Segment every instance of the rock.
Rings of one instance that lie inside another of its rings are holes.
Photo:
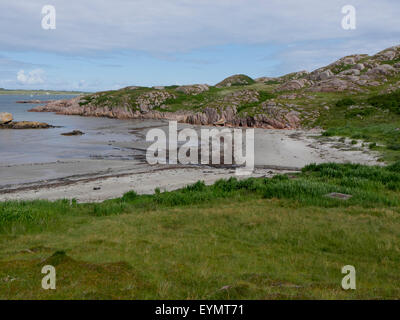
[[[380,86],[381,84],[381,83],[376,81],[373,81],[369,82],[365,85],[370,86]]]
[[[209,90],[209,86],[206,84],[196,84],[194,85],[189,85],[181,86],[175,89],[176,91],[185,93],[186,94],[196,95]]]
[[[313,72],[309,75],[309,79],[315,81],[327,80],[328,79],[334,76],[333,72],[331,70],[327,69],[328,70],[317,70]]]
[[[36,100],[18,100],[20,101],[16,101],[16,103],[23,104],[34,104],[49,103],[52,101],[50,100],[46,101]]]
[[[175,98],[175,96],[164,90],[158,90],[156,91],[152,91],[144,93],[138,97],[136,102],[140,110],[140,112],[144,113],[148,112],[156,107],[158,107],[162,105],[167,100],[171,98]]]
[[[40,122],[32,121],[21,121],[19,122],[10,122],[5,124],[1,124],[0,127],[0,129],[42,129],[53,128],[53,126],[49,125],[50,124]]]
[[[389,50],[384,52],[380,55],[386,60],[393,60],[396,56],[396,52],[392,50]]]
[[[13,119],[13,117],[11,113],[7,113],[4,112],[0,113],[0,125],[2,124],[6,124],[12,121]]]
[[[367,71],[367,75],[371,75],[374,76],[378,75],[382,75],[384,76],[392,74],[395,72],[395,68],[390,65],[386,64],[382,64],[384,65],[379,65]]]
[[[335,78],[333,78],[328,80],[317,82],[316,85],[308,89],[309,90],[313,92],[340,92],[348,90],[353,91],[361,91],[361,90],[358,86],[351,82],[346,80]]]
[[[303,95],[299,95],[294,93],[292,94],[285,94],[278,96],[278,99],[282,99],[293,100],[300,97],[303,97]]]
[[[326,197],[332,198],[335,199],[348,200],[353,197],[352,196],[352,195],[345,194],[339,193],[329,193],[331,194],[327,194]]]
[[[285,83],[277,88],[276,91],[289,91],[298,90],[304,87],[309,83],[308,80],[304,79],[299,79],[301,80],[291,80]]]
[[[258,83],[275,82],[281,82],[281,79],[273,77],[260,77],[255,79],[254,80]]]
[[[84,135],[84,133],[78,130],[74,130],[71,132],[63,133],[60,135],[67,136],[77,136]]]
[[[303,71],[294,72],[284,75],[278,78],[277,79],[281,80],[278,82],[287,82],[291,80],[296,80],[303,79],[310,74],[309,73],[309,72],[305,70],[301,70]]]
[[[231,105],[238,105],[248,103],[258,102],[259,100],[259,94],[256,90],[252,90],[246,89],[244,90],[240,90],[232,92],[228,94],[223,98],[223,102],[228,104]]]
[[[354,68],[355,69],[360,70],[360,71],[365,69],[365,68],[364,64],[360,63],[359,63],[355,65]]]
[[[361,72],[359,71],[361,70],[355,69],[347,69],[349,70],[345,70],[339,73],[341,75],[348,75],[359,76]]]
[[[346,58],[342,58],[344,59],[342,60],[344,64],[349,65],[353,65],[357,62],[356,61],[354,57],[344,57]]]
[[[218,126],[224,126],[226,122],[227,121],[223,118],[222,118],[218,121],[213,123],[213,125]]]

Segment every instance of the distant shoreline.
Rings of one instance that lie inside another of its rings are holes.
[[[74,95],[87,94],[87,92],[71,91],[62,91],[42,90],[20,90],[4,89],[0,89],[0,95]]]

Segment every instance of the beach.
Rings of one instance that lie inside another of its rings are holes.
[[[168,128],[168,121],[121,121],[113,119],[113,133],[118,132],[120,140],[110,140],[104,127],[97,129],[91,129],[93,135],[102,134],[102,140],[87,140],[85,144],[110,148],[91,157],[63,158],[56,161],[34,162],[0,165],[0,201],[41,199],[53,201],[60,199],[75,199],[79,202],[99,202],[109,199],[120,197],[127,192],[133,190],[139,194],[151,194],[157,187],[162,191],[172,191],[201,180],[210,185],[218,180],[237,176],[234,166],[185,165],[179,164],[148,164],[145,153],[151,142],[145,141],[146,133],[153,128],[160,128],[166,132]],[[332,138],[320,139],[320,130],[278,130],[254,129],[255,169],[250,175],[237,178],[260,177],[269,177],[281,173],[298,171],[307,164],[328,162],[372,164],[378,164],[378,155],[361,146],[347,144]],[[198,131],[205,127],[179,124],[178,130],[190,127]],[[113,158],[109,156],[110,150],[116,152]],[[68,137],[79,141],[80,137]]]

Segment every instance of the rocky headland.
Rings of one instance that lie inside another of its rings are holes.
[[[306,71],[296,72],[276,78],[264,77],[253,79],[245,75],[235,75],[227,78],[214,86],[199,84],[179,86],[152,87],[152,88],[132,86],[114,91],[108,91],[79,96],[72,99],[52,101],[44,105],[33,108],[31,112],[55,112],[59,114],[115,118],[122,119],[163,119],[198,125],[213,125],[241,127],[254,127],[272,129],[296,129],[308,126],[317,126],[321,115],[328,115],[332,104],[344,96],[368,98],[371,94],[382,94],[394,92],[400,88],[400,45],[382,51],[373,56],[358,54],[347,56],[327,66],[310,72]]]

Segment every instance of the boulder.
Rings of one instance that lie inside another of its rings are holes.
[[[347,65],[353,65],[357,62],[356,61],[354,57],[346,57],[343,59],[343,63]]]
[[[71,132],[63,133],[60,135],[69,136],[77,136],[84,135],[84,133],[79,130],[74,130]]]
[[[328,79],[334,76],[333,72],[329,69],[325,70],[317,70],[313,72],[309,75],[309,79],[315,81],[327,80]]]
[[[348,75],[359,76],[360,74],[360,70],[356,69],[347,69],[349,70],[345,70],[339,73],[341,75]]]
[[[374,76],[379,75],[385,75],[383,76],[389,75],[395,72],[395,68],[390,65],[386,64],[382,64],[384,65],[379,65],[367,71],[367,74],[370,75]]]
[[[285,83],[277,88],[276,91],[289,91],[298,90],[302,88],[309,83],[308,82],[306,79],[301,79],[299,80],[291,80]]]
[[[11,113],[7,113],[3,112],[1,113],[0,114],[0,124],[6,124],[12,121],[13,119],[13,117]]]
[[[360,70],[360,71],[365,69],[365,65],[361,63],[359,63],[355,65],[354,68],[355,69]]]

